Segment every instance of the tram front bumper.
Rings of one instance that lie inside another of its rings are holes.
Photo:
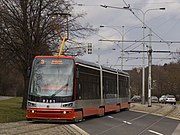
[[[41,109],[33,108],[29,108],[28,110],[27,108],[26,117],[28,119],[47,119],[52,120],[50,119],[55,120],[73,120],[75,117],[74,118],[75,114],[73,109],[62,109],[64,110],[60,109],[62,110],[56,109]]]

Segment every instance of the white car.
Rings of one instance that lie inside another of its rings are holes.
[[[177,104],[176,103],[176,99],[174,95],[166,95],[165,99],[165,103]]]
[[[156,96],[151,96],[151,102],[154,103],[158,103],[158,97]]]
[[[159,99],[159,103],[165,103],[166,95],[162,95]]]

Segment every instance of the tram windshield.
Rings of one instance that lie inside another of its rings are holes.
[[[37,97],[48,97],[48,99],[52,99],[58,97],[72,97],[73,91],[73,75],[74,71],[73,64],[73,60],[71,59],[61,59],[57,58],[53,59],[47,58],[42,58],[40,59],[35,59],[34,64],[32,71],[30,83],[29,92],[29,97],[30,99],[41,100],[41,98],[38,99]],[[32,98],[32,97],[36,97],[37,98]]]

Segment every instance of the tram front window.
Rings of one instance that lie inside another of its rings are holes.
[[[30,86],[28,99],[32,101],[43,102],[43,100],[44,98],[58,102],[63,102],[70,101],[72,100],[73,90],[73,60],[69,59],[42,59],[36,59],[34,63],[34,67],[32,72],[32,76]]]

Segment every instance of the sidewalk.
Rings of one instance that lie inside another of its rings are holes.
[[[148,104],[142,105],[144,104],[138,103],[131,103],[131,105],[130,110],[133,111],[148,113],[152,113],[152,114],[160,116],[164,116],[166,117],[175,119],[180,120],[180,105],[176,105],[176,108],[174,109],[175,106],[170,104],[163,104],[157,103],[153,103],[151,107],[148,107]],[[172,113],[169,113],[170,112]]]

